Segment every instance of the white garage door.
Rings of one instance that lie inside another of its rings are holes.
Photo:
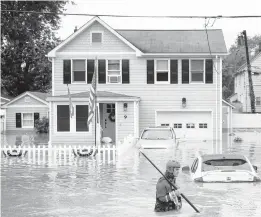
[[[157,112],[157,125],[159,126],[163,126],[165,125],[174,127],[174,129],[176,133],[177,138],[179,138],[189,140],[211,140],[213,137],[213,133],[211,123],[211,112],[186,111],[179,112],[169,111],[159,111],[161,112]]]

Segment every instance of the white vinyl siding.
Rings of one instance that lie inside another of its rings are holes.
[[[22,131],[30,130],[34,130],[34,127],[30,128],[26,128],[22,127],[20,128],[16,128],[16,113],[21,113],[21,122],[22,120],[22,114],[25,113],[30,113],[34,115],[34,113],[39,113],[39,119],[41,119],[44,117],[48,117],[48,106],[44,107],[23,107],[21,104],[21,107],[11,107],[6,109],[6,129],[7,131],[11,130]],[[34,119],[34,116],[33,117]]]
[[[220,84],[221,79],[221,73],[217,73],[217,78],[214,70],[213,75],[213,84],[206,85],[201,83],[182,84],[181,80],[182,76],[181,59],[190,59],[190,56],[175,56],[173,58],[178,60],[178,84],[159,84],[155,85],[151,84],[147,84],[147,59],[153,59],[155,58],[140,58],[133,54],[125,54],[128,52],[134,52],[131,48],[120,40],[108,30],[103,27],[99,23],[95,23],[62,48],[57,51],[57,57],[54,61],[54,95],[65,95],[68,91],[66,85],[63,84],[63,59],[67,58],[71,59],[71,53],[75,58],[84,57],[79,53],[88,51],[89,53],[84,56],[87,59],[94,59],[98,55],[100,59],[129,59],[130,77],[130,82],[128,85],[110,84],[97,84],[97,91],[106,91],[140,97],[139,110],[139,134],[143,128],[150,126],[155,126],[156,119],[155,114],[155,110],[171,109],[175,110],[182,109],[184,110],[191,109],[209,109],[213,111],[211,118],[211,128],[208,128],[211,136],[215,139],[220,139],[219,134],[220,130],[221,108],[222,108],[220,100],[222,96]],[[125,120],[124,113],[119,110],[123,108],[122,103],[118,103],[119,113],[116,112],[116,124],[118,124],[116,131],[116,137],[120,140],[132,132],[131,127],[128,123],[130,117],[129,113]],[[93,144],[94,135],[86,133],[81,136],[73,132],[69,134],[53,135],[53,139],[57,142],[70,140],[74,142]],[[90,43],[90,31],[104,31],[102,46],[92,46]],[[70,89],[72,93],[82,92],[90,89],[90,84],[80,84],[78,85],[71,85]],[[213,58],[213,63],[219,72],[220,58]],[[187,108],[183,109],[181,100],[183,97],[187,99]],[[203,56],[198,55],[192,58],[209,59],[209,55]],[[71,52],[67,55],[59,52]],[[216,98],[216,82],[218,94]],[[129,103],[128,104],[128,114],[130,110]],[[184,124],[182,129],[187,128]],[[166,59],[173,59],[167,56]],[[88,99],[86,99],[85,103],[88,103]]]

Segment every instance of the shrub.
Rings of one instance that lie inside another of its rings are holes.
[[[48,133],[49,131],[49,119],[46,117],[42,117],[42,119],[39,119],[35,121],[35,128],[38,133]]]

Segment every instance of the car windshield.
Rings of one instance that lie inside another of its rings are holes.
[[[244,160],[242,159],[214,159],[212,160],[208,160],[203,162],[202,165],[202,171],[220,170],[247,170],[251,171],[250,165]]]
[[[144,130],[144,131],[141,138],[143,139],[154,140],[165,140],[172,139],[173,137],[172,132],[170,130],[154,129],[147,129],[149,130]]]

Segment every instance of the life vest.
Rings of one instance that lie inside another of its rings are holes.
[[[177,197],[178,201],[178,202],[180,206],[178,208],[177,206],[173,201],[163,202],[158,199],[158,196],[156,192],[156,202],[154,211],[157,212],[163,212],[167,211],[180,209],[182,205],[182,201],[180,196]],[[162,188],[166,189],[166,196],[170,191],[174,190],[172,186],[166,181],[164,177],[161,177],[158,182],[157,184],[157,188]],[[173,184],[175,184],[175,178],[173,181]]]

